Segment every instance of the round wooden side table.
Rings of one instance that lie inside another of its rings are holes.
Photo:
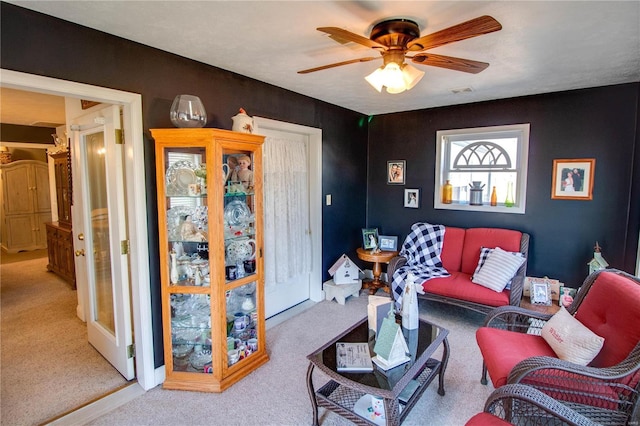
[[[365,261],[373,263],[373,281],[363,282],[363,289],[369,289],[369,294],[374,295],[381,287],[385,293],[390,293],[389,285],[380,279],[382,271],[381,264],[383,263],[387,263],[399,253],[396,251],[381,251],[376,253],[372,253],[371,250],[366,250],[362,248],[357,248],[357,254],[358,258]]]

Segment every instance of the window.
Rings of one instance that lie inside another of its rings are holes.
[[[525,214],[528,153],[529,124],[438,131],[436,135],[436,173],[434,197],[434,208]],[[442,202],[442,189],[448,179],[452,187],[452,201],[449,205]],[[472,182],[480,182],[482,189],[481,206],[476,198],[470,200]],[[497,197],[497,206],[490,205],[492,191],[495,186]]]

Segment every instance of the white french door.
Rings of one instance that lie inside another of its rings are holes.
[[[135,377],[134,362],[130,349],[133,338],[131,318],[130,285],[125,187],[125,172],[123,152],[123,145],[116,143],[116,132],[121,129],[120,108],[112,105],[78,118],[71,123],[73,138],[73,166],[74,174],[73,223],[74,244],[79,286],[82,286],[84,314],[87,326],[89,343],[93,346],[129,381]]]

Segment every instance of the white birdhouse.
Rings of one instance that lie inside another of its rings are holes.
[[[607,261],[602,257],[601,248],[597,241],[594,250],[594,256],[592,260],[588,264],[589,270],[589,274],[599,270],[607,268],[609,265]]]
[[[361,271],[349,257],[345,254],[343,254],[328,271],[332,277],[335,284],[341,285],[344,284],[352,284],[359,283],[359,274]]]

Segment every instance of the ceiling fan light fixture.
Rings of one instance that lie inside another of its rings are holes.
[[[425,72],[418,69],[409,64],[405,64],[402,68],[403,77],[406,85],[406,90],[412,89],[424,76]]]
[[[384,84],[383,67],[379,67],[372,73],[365,77],[365,80],[379,92],[381,92]]]
[[[384,66],[378,68],[364,79],[375,88],[380,93],[385,86],[387,92],[391,94],[396,94],[401,93],[414,87],[424,76],[424,72],[408,64],[399,65],[395,62],[390,62]]]

